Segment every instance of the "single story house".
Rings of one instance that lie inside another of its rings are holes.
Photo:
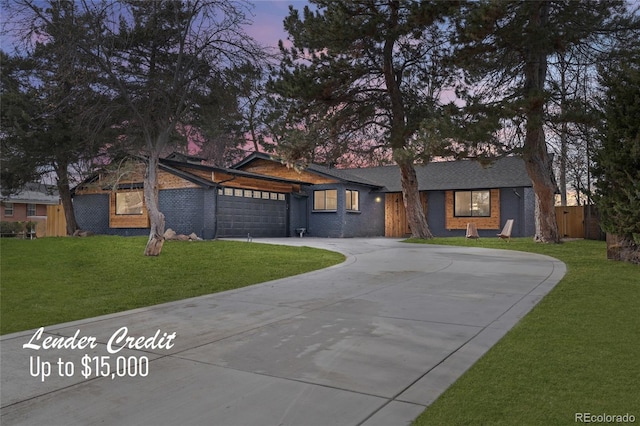
[[[159,182],[159,208],[165,215],[166,227],[185,234],[195,233],[206,239],[222,237],[284,237],[302,235],[321,237],[404,237],[410,235],[402,199],[399,168],[395,166],[349,169],[335,169],[313,164],[301,169],[291,168],[266,154],[254,153],[229,169],[209,166],[196,157],[174,154],[160,161]],[[495,237],[507,219],[516,219],[511,236],[529,236],[534,234],[534,193],[522,159],[515,157],[505,157],[485,167],[476,161],[434,162],[416,167],[420,190],[430,229],[435,236],[457,236],[465,234],[467,223],[476,223],[480,236]],[[142,180],[144,165],[140,164],[137,169],[114,184],[106,173],[97,174],[74,189],[74,207],[79,227],[99,234],[148,235],[149,222],[142,194]]]

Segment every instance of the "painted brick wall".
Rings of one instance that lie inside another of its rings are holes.
[[[519,188],[500,188],[500,230],[503,226],[507,219],[514,219],[514,227],[512,231],[512,236],[517,237],[533,235],[533,205],[531,201],[533,194],[531,188]],[[430,191],[428,194],[428,211],[427,218],[429,226],[434,236],[441,237],[464,236],[467,229],[446,229],[445,210],[446,200],[445,191]],[[494,230],[478,229],[479,236],[488,238],[495,237],[499,230]]]
[[[371,192],[371,188],[352,184],[328,184],[314,186],[313,189],[307,188],[308,197],[309,225],[308,236],[339,238],[384,236],[384,195],[379,193]],[[337,189],[337,211],[313,211],[313,190]],[[360,212],[355,212],[346,211],[346,189],[359,191]],[[380,197],[380,202],[376,202],[376,197]]]
[[[195,232],[201,239],[204,229],[203,214],[204,204],[203,189],[199,188],[190,188],[188,189],[179,189],[163,190],[159,191],[159,209],[165,216],[165,227],[173,229],[176,233],[188,235]]]
[[[203,190],[199,188],[172,190],[163,190],[159,192],[159,208],[165,215],[165,228],[171,228],[178,233],[188,234],[195,232],[198,236],[202,236],[203,228],[203,220],[202,216],[203,206]],[[99,194],[76,195],[73,200],[75,212],[79,227],[84,230],[88,230],[98,234],[103,234],[127,236],[148,235],[149,228],[109,228],[109,194]]]
[[[73,205],[77,223],[80,229],[84,230],[91,231],[97,234],[111,234],[109,226],[109,204],[110,200],[108,192],[103,194],[77,195],[73,198]]]

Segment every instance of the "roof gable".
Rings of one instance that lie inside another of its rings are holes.
[[[301,183],[314,184],[337,183],[337,182],[352,183],[379,188],[381,185],[350,173],[351,169],[336,169],[330,168],[316,164],[310,164],[304,167],[298,168],[288,167],[276,157],[270,156],[266,154],[257,152],[252,154],[237,164],[233,166],[233,168],[245,170],[260,174],[275,175],[295,180]]]

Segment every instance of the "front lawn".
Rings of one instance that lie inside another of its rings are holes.
[[[292,247],[232,241],[201,241],[195,242],[167,241],[159,258],[142,256],[147,237],[129,237],[98,236],[87,238],[48,238],[33,240],[0,239],[0,335],[8,333],[147,306],[213,293],[298,274],[340,263],[345,259],[342,254],[305,247]]]
[[[634,415],[636,422],[640,422],[640,267],[606,260],[606,243],[597,241],[573,241],[558,245],[535,244],[531,239],[513,239],[511,243],[485,238],[470,242],[462,238],[440,238],[428,241],[409,240],[413,242],[520,250],[549,255],[567,264],[567,274],[545,298],[499,342],[416,420],[413,426],[434,425],[558,425],[581,423],[583,419],[608,421],[606,415]],[[619,418],[609,417],[608,423]]]

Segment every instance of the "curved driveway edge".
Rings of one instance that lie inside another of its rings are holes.
[[[347,262],[329,268],[235,290],[45,328],[40,339],[34,338],[35,330],[3,336],[0,340],[1,360],[1,425],[261,425],[403,425],[412,421],[542,299],[565,274],[565,265],[556,259],[535,254],[493,249],[409,244],[390,239],[336,239],[290,238],[286,239],[255,239],[253,243],[271,243],[325,248],[347,254]],[[43,343],[49,336],[48,344],[63,347],[45,349]],[[22,347],[30,342],[40,350]]]

